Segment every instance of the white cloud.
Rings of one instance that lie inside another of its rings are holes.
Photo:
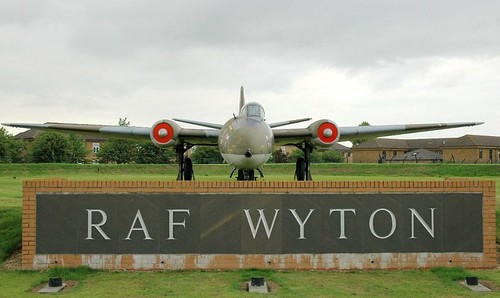
[[[0,105],[0,122],[51,122],[116,123],[119,117],[127,117],[135,125],[150,125],[160,118],[180,117],[223,123],[237,109],[240,84],[245,86],[248,99],[263,102],[270,122],[305,117],[334,119],[339,125],[356,125],[365,120],[373,124],[456,121],[486,121],[484,126],[442,133],[449,135],[470,133],[499,135],[498,83],[500,75],[500,19],[497,15],[500,1],[313,1],[258,1],[246,2],[224,1],[199,2],[159,1],[88,1],[82,2],[48,1],[41,5],[34,1],[2,1],[0,16]]]

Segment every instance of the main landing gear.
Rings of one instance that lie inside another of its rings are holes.
[[[313,148],[310,144],[306,143],[298,145],[295,146],[300,149],[304,154],[304,158],[301,157],[297,159],[296,166],[296,168],[294,178],[298,181],[312,181],[312,177],[310,171],[310,165],[311,155]]]
[[[193,167],[192,160],[189,158],[184,158],[184,155],[186,151],[193,147],[192,145],[186,145],[182,144],[175,147],[176,155],[177,153],[178,171],[177,180],[180,181],[185,180],[183,181],[188,181],[195,180]]]

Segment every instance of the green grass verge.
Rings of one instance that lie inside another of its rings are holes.
[[[11,208],[7,209],[0,209],[0,263],[6,259],[16,248],[21,242],[21,212],[20,208]]]
[[[262,297],[262,294],[252,294],[245,292],[245,283],[255,276],[264,276],[266,281],[271,285],[273,291],[265,296],[278,297],[454,297],[487,297],[496,296],[495,292],[489,294],[472,292],[459,284],[458,281],[469,275],[478,277],[480,281],[495,285],[500,284],[500,272],[496,270],[478,270],[466,271],[460,268],[441,268],[430,270],[364,271],[337,272],[333,271],[287,271],[265,270],[207,271],[124,272],[110,272],[91,270],[84,267],[73,269],[62,269],[38,272],[21,271],[9,272],[0,270],[1,295],[12,297],[33,297],[32,288],[47,283],[49,277],[62,277],[64,282],[74,281],[72,287],[63,291],[62,295],[70,297],[236,297]]]

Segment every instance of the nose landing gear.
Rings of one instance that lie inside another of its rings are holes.
[[[244,170],[238,169],[238,172],[237,181],[256,181],[257,179],[257,177],[255,177],[255,170]],[[256,168],[260,175],[260,179],[264,177],[262,170],[260,168]],[[235,167],[231,173],[230,178],[232,178],[234,173],[236,170],[236,168]]]
[[[254,170],[238,170],[237,182],[238,181],[254,181],[256,180]]]

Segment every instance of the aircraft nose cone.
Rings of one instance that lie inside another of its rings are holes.
[[[245,153],[245,157],[248,158],[252,157],[252,154],[249,148]]]
[[[332,137],[333,136],[333,132],[332,129],[328,128],[323,131],[323,135],[328,138]]]
[[[167,137],[168,133],[167,129],[163,128],[162,128],[158,131],[158,135],[163,138]]]

